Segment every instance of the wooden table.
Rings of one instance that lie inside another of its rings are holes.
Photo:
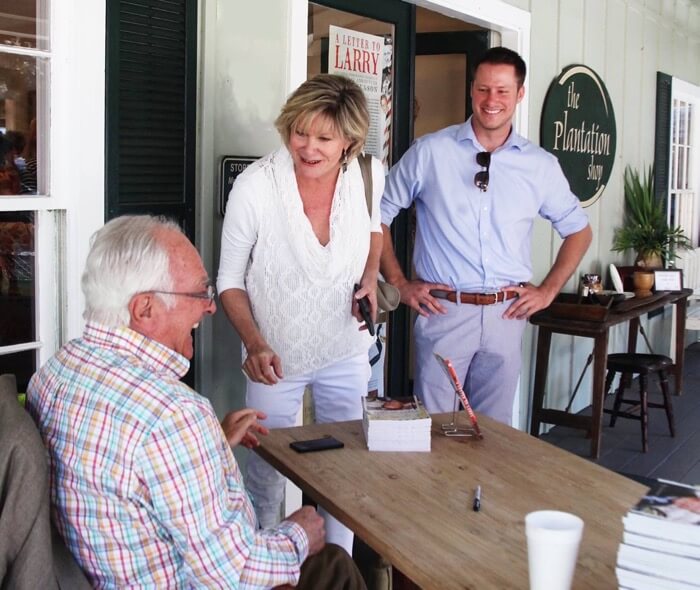
[[[676,395],[681,393],[684,356],[684,342],[687,299],[693,290],[685,289],[680,292],[662,292],[643,299],[632,298],[613,307],[604,321],[592,321],[576,320],[553,316],[550,307],[530,317],[531,323],[539,327],[538,333],[533,402],[530,431],[532,435],[539,436],[541,423],[567,426],[587,430],[591,439],[591,456],[596,459],[600,456],[605,381],[609,330],[612,326],[629,321],[627,353],[636,351],[637,335],[641,316],[671,304],[677,306],[675,344],[676,360],[672,370],[675,377]],[[566,334],[594,339],[592,395],[592,416],[573,414],[560,410],[543,408],[548,370],[552,333]]]
[[[305,426],[275,430],[262,440],[258,453],[423,589],[528,589],[528,573],[524,518],[528,512],[540,509],[559,509],[580,515],[586,523],[573,588],[599,590],[617,587],[614,570],[618,545],[622,539],[622,515],[647,491],[642,485],[542,441],[483,416],[479,418],[484,434],[484,440],[444,437],[439,428],[452,414],[433,416],[432,453],[384,453],[367,451],[360,421]],[[299,455],[289,448],[290,441],[321,437],[329,433],[345,443],[344,449]],[[482,485],[482,511],[471,510],[475,485]]]

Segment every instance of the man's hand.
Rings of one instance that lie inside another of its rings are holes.
[[[451,291],[454,289],[447,285],[436,283],[430,283],[420,280],[404,281],[394,285],[399,289],[401,297],[401,302],[413,309],[421,316],[428,317],[432,314],[443,314],[447,311],[437,298],[433,297],[430,293],[432,289]]]
[[[503,315],[504,319],[527,319],[535,313],[549,306],[556,296],[557,292],[553,292],[542,285],[538,287],[528,283],[522,283],[519,285],[504,287],[501,291],[510,292],[516,292],[518,297],[507,309]]]
[[[279,379],[283,378],[282,366],[280,357],[266,344],[262,344],[258,347],[254,347],[247,349],[248,354],[241,368],[251,381],[271,385],[276,384]]]
[[[305,531],[307,535],[309,544],[309,555],[313,555],[321,551],[325,544],[325,526],[324,521],[318,514],[315,509],[309,506],[305,506],[288,516],[286,520],[294,522],[300,525]]]
[[[510,305],[502,317],[508,319],[527,319],[535,313],[549,306],[576,269],[592,240],[592,231],[588,224],[585,228],[566,237],[560,247],[554,264],[547,275],[539,286],[535,286],[528,283],[507,287],[501,290],[519,293],[518,299]]]
[[[230,412],[224,417],[221,423],[222,428],[229,445],[234,446],[241,444],[247,448],[252,449],[256,447],[260,444],[256,434],[265,435],[269,434],[269,429],[256,421],[268,418],[264,412],[249,408]]]

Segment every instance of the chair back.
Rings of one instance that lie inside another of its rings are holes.
[[[0,375],[0,589],[64,589],[79,590],[92,588],[58,535],[52,528],[50,516],[47,461],[45,448],[38,430],[30,416],[18,403],[15,377],[11,375]]]

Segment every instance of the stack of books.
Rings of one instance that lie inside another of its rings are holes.
[[[366,397],[363,400],[363,428],[369,451],[400,451],[429,452],[431,448],[431,418],[424,406],[414,397],[406,401],[384,398],[371,399]]]
[[[620,588],[632,590],[700,590],[700,488],[660,479],[623,519],[624,526],[623,541],[619,547],[616,572]]]

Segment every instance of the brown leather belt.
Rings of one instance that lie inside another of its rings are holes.
[[[485,305],[490,305],[507,301],[515,298],[519,295],[513,291],[500,291],[492,293],[460,293],[460,300],[462,304]],[[447,300],[453,303],[457,303],[457,293],[453,291],[436,290],[429,291],[431,295],[439,299]]]

